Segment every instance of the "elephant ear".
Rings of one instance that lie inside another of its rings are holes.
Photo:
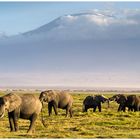
[[[103,95],[98,95],[98,98],[99,102],[104,103],[104,99]]]
[[[127,97],[123,95],[121,95],[117,101],[117,103],[122,104],[126,103],[127,99]]]
[[[6,100],[4,101],[8,103],[8,107],[7,108],[8,112],[11,112],[20,106],[22,101],[21,98],[21,97],[14,93],[10,93],[6,95],[5,95],[4,99]]]
[[[95,95],[94,98],[94,100],[98,103],[100,103],[100,96],[99,95]]]

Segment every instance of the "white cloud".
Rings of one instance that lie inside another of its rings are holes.
[[[125,10],[121,12],[119,11],[115,12],[111,11],[109,13],[109,10],[105,11],[94,10],[94,11],[88,13],[84,13],[72,15],[63,16],[54,22],[57,22],[57,25],[48,32],[47,31],[47,36],[49,39],[52,38],[56,40],[60,40],[85,39],[107,39],[106,36],[107,35],[109,40],[110,39],[124,38],[126,39],[131,37],[132,38],[137,36],[140,35],[140,28],[139,30],[140,22],[140,10]],[[132,33],[134,29],[135,33]],[[117,37],[116,35],[117,32]]]
[[[84,20],[89,20],[87,21],[92,22],[98,25],[103,26],[110,24],[109,23],[109,19],[105,17],[102,15],[97,15],[99,16],[95,15],[90,16],[92,15],[87,15],[84,17],[88,18]]]
[[[122,10],[99,10],[95,9],[95,10],[88,11],[87,13],[83,13],[70,15],[66,15],[59,18],[58,18],[50,23],[43,26],[43,27],[33,31],[34,32],[29,32],[29,34],[28,39],[35,38],[39,40],[43,38],[47,39],[49,42],[53,40],[64,40],[62,41],[69,40],[82,40],[87,39],[85,40],[92,39],[98,40],[107,39],[111,40],[118,39],[126,39],[135,38],[140,36],[140,28],[139,30],[140,22],[140,11],[139,9],[133,10],[126,9]]]

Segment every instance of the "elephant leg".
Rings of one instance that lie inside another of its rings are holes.
[[[96,110],[96,106],[94,107],[93,108],[93,112],[97,111]]]
[[[55,105],[53,105],[53,110],[54,108],[55,115],[58,115],[57,106]]]
[[[138,109],[134,108],[134,112],[138,111],[136,110]]]
[[[10,132],[15,131],[13,119],[13,115],[10,111],[10,113],[8,113],[9,122],[10,126],[10,131],[12,131]]]
[[[49,117],[52,113],[52,104],[50,103],[48,103],[48,109]]]
[[[131,107],[131,111],[134,111],[134,107]]]
[[[118,112],[122,110],[121,104],[120,106],[119,104],[118,111]]]
[[[72,108],[69,109],[70,117],[74,116],[73,115]]]
[[[66,110],[66,117],[68,117],[68,113],[70,113],[70,117],[72,117],[72,110],[71,105],[67,105]]]
[[[133,106],[129,106],[128,109],[128,111],[133,111]]]
[[[101,112],[101,104],[98,105],[99,112]]]
[[[139,111],[139,106],[137,104],[137,111]]]
[[[18,125],[18,119],[14,116],[13,120],[15,129],[15,131],[18,131],[19,130]]]
[[[122,108],[123,112],[125,112],[125,107]]]
[[[128,111],[132,111],[132,107],[128,107]]]
[[[15,131],[18,131],[19,130],[18,125],[18,114],[15,110],[14,113],[13,119],[14,123]]]
[[[66,117],[68,117],[69,107],[67,107],[66,110]]]
[[[83,112],[87,112],[88,110],[88,108],[85,104],[85,111]]]
[[[35,115],[34,113],[30,119],[30,124],[29,129],[27,133],[32,133],[33,131],[33,127],[34,129],[35,122],[37,118],[37,114],[35,112]]]
[[[134,109],[135,113],[137,111],[139,111],[139,106],[135,106]]]

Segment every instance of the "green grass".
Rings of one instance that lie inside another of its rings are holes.
[[[7,115],[3,118],[0,121],[0,138],[140,138],[140,112],[117,112],[118,105],[114,102],[110,102],[110,108],[108,108],[106,103],[105,102],[102,106],[102,112],[95,111],[97,112],[93,113],[92,109],[85,113],[82,112],[82,104],[83,100],[87,95],[91,95],[91,92],[90,94],[86,94],[80,93],[74,94],[72,93],[74,100],[73,108],[74,114],[73,118],[65,117],[65,111],[60,109],[57,111],[59,112],[58,116],[55,116],[53,111],[52,117],[48,117],[47,108],[47,103],[44,107],[43,110],[43,116],[46,118],[45,123],[47,127],[44,127],[41,122],[41,117],[40,115],[36,123],[36,132],[31,135],[27,135],[28,125],[29,127],[29,121],[27,120],[19,119],[19,131],[17,132],[9,132],[9,124],[8,120]],[[113,95],[109,94],[106,96],[110,97]],[[40,94],[36,93],[37,97]],[[5,93],[1,93],[2,96]]]

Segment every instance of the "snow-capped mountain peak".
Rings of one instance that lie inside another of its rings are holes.
[[[139,21],[135,16],[134,11],[133,13],[132,11],[133,15],[129,16],[129,12],[125,12],[123,11],[121,15],[120,15],[119,11],[117,14],[114,10],[114,13],[113,11],[109,13],[109,11],[105,11],[93,10],[95,11],[91,11],[82,13],[74,14],[70,14],[59,17],[48,23],[34,30],[25,33],[22,35],[29,35],[27,36],[33,35],[37,35],[41,34],[47,37],[48,38],[52,38],[53,36],[54,40],[56,35],[58,39],[66,39],[66,35],[67,37],[67,39],[77,38],[81,37],[81,39],[88,38],[86,37],[93,38],[97,38],[94,36],[96,36],[100,35],[101,39],[103,37],[107,38],[111,36],[112,38],[112,32],[115,32],[119,30],[125,30],[124,26],[127,27],[128,33],[132,26],[137,26],[139,25]],[[106,30],[108,35],[106,36],[103,35]],[[112,30],[111,32],[107,32],[111,29]],[[122,33],[125,34],[126,30]],[[119,34],[118,37],[120,36]],[[124,34],[123,37],[125,36]],[[128,27],[129,25],[129,29]]]

